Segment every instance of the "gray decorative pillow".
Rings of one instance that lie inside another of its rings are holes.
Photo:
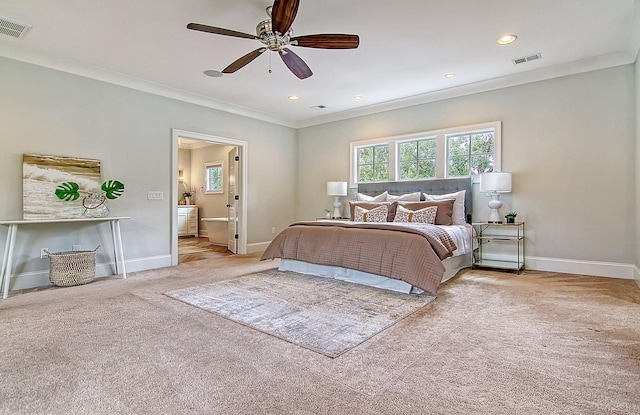
[[[387,222],[388,209],[387,205],[382,205],[375,208],[368,210],[363,208],[359,206],[356,206],[354,212],[354,221],[359,222]]]
[[[410,222],[421,223],[434,224],[436,216],[437,210],[437,206],[433,206],[413,211],[405,208],[400,205],[397,208],[395,217],[393,222]]]

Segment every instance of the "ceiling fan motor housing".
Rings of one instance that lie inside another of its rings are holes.
[[[262,21],[256,26],[256,32],[257,36],[262,43],[269,49],[273,51],[280,51],[282,47],[287,45],[290,43],[290,39],[292,35],[292,28],[287,33],[283,35],[279,35],[273,32],[271,19],[266,20]]]

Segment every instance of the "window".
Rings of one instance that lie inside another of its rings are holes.
[[[360,147],[357,148],[357,172],[358,182],[389,181],[389,144],[384,144]]]
[[[461,177],[480,174],[493,171],[494,161],[495,135],[493,130],[479,131],[471,133],[451,135],[446,137],[447,145],[447,177]]]
[[[222,162],[211,162],[205,164],[205,193],[223,193],[223,177]]]
[[[350,184],[354,187],[361,182],[392,181],[455,177],[475,177],[484,172],[501,171],[501,121],[443,129],[394,137],[390,137],[350,143],[351,154],[350,161]]]
[[[398,143],[399,164],[399,169],[398,180],[410,180],[432,178],[436,178],[436,138],[430,138],[401,142]]]

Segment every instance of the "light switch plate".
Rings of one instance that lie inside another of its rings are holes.
[[[147,198],[149,200],[163,200],[164,196],[162,191],[148,191]]]

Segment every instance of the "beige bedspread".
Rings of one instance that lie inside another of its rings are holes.
[[[326,221],[316,222],[296,222],[278,234],[265,251],[261,260],[278,258],[296,260],[316,264],[342,267],[401,280],[433,294],[438,290],[445,268],[441,261],[451,256],[457,247],[447,232],[434,225],[417,225],[398,223],[373,223]]]

